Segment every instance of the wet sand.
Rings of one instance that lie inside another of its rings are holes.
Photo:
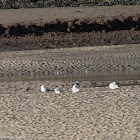
[[[24,82],[4,82],[0,83],[0,105],[0,136],[2,139],[10,137],[15,139],[19,137],[23,139],[45,139],[49,140],[56,139],[64,140],[71,139],[85,139],[92,140],[105,139],[103,140],[118,139],[124,140],[128,139],[133,140],[138,140],[139,126],[139,109],[138,111],[140,94],[139,93],[140,89],[140,85],[132,86],[122,86],[118,89],[112,90],[107,87],[94,87],[94,81],[90,83],[86,81],[80,82],[76,81],[72,82],[64,82],[36,81]],[[52,91],[47,93],[42,93],[40,90],[40,85],[43,84],[49,88],[53,90],[58,86],[64,93],[57,94]],[[71,90],[72,85],[76,83],[80,85],[80,92],[76,93],[72,93]]]
[[[102,79],[107,80],[140,80],[140,48],[139,44],[131,44],[127,45],[121,45],[93,47],[73,48],[69,48],[41,50],[19,51],[7,52],[0,52],[0,65],[1,69],[0,73],[1,77],[1,81],[10,80],[14,81],[27,80],[42,80],[55,79],[62,80],[64,79],[75,80],[78,78],[79,80],[85,77],[85,80],[98,80],[98,77],[102,82]]]

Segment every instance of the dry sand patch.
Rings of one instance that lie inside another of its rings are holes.
[[[121,140],[130,139],[134,139],[138,140],[138,131],[139,113],[138,109],[139,103],[139,93],[140,89],[139,85],[135,86],[120,87],[120,88],[116,90],[112,90],[107,87],[89,87],[88,82],[80,82],[76,81],[70,82],[33,81],[28,82],[20,82],[0,83],[0,88],[1,92],[0,97],[0,105],[1,103],[0,112],[1,123],[0,126],[0,137],[9,136],[22,136],[26,139],[80,139],[123,139]],[[54,92],[44,93],[40,92],[40,85],[43,84],[52,89],[53,89],[57,86],[64,91],[60,94],[55,94]],[[80,87],[80,92],[76,93],[71,93],[71,88],[74,83],[79,83]]]

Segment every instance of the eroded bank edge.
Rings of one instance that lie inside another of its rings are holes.
[[[85,19],[76,19],[69,21],[67,21],[59,19],[55,21],[52,21],[48,23],[39,22],[25,23],[18,23],[10,25],[4,25],[0,24],[0,36],[1,38],[5,37],[9,37],[16,36],[14,37],[21,36],[41,36],[47,33],[54,32],[76,33],[81,32],[105,32],[127,30],[131,30],[133,31],[140,30],[140,15],[134,15],[136,16],[132,16],[124,17],[123,16],[108,18],[103,18]]]

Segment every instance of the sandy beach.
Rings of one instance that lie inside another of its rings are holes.
[[[90,47],[80,48],[56,49],[36,51],[38,50],[26,51],[1,52],[1,68],[0,97],[0,138],[3,139],[7,138],[12,139],[25,139],[29,140],[32,139],[39,140],[37,139],[46,140],[70,140],[74,139],[81,140],[107,140],[112,139],[117,140],[124,140],[128,139],[133,140],[138,140],[139,125],[138,127],[139,119],[139,95],[140,87],[139,72],[139,64],[140,60],[139,49],[139,45],[129,44],[131,45],[113,46]],[[42,84],[53,90],[57,87],[64,92],[57,94],[53,91],[46,93],[42,93],[39,88]],[[116,80],[123,79],[119,81],[120,89],[113,90],[108,87],[109,83],[116,79]],[[87,69],[90,74],[89,77],[80,77],[78,81],[70,75],[74,75],[77,70],[76,76],[81,69],[82,76],[86,76]],[[72,93],[71,87],[76,83],[80,88],[80,92],[76,93]],[[94,69],[96,74],[99,71],[101,71],[99,75],[92,76],[93,72]],[[133,71],[137,75],[128,75]],[[127,71],[126,75],[122,74],[123,71]],[[114,74],[115,70],[120,76]],[[102,75],[106,70],[107,74]],[[63,79],[66,74],[67,78]],[[52,79],[48,78],[53,75]],[[92,63],[91,67],[88,66]],[[61,74],[57,74],[58,71]],[[118,69],[117,65],[120,66]]]
[[[128,139],[133,140],[138,140],[139,126],[139,101],[140,95],[139,93],[140,89],[140,85],[132,86],[122,86],[118,89],[114,90],[110,90],[108,86],[104,87],[96,87],[92,86],[94,82],[90,82],[85,81],[81,82],[76,81],[70,82],[65,82],[35,81],[28,82],[6,82],[0,83],[0,105],[0,135],[1,139],[7,138],[22,139],[26,139],[57,140],[75,139],[80,140],[80,139],[89,140],[106,140],[110,139],[119,140],[124,140]],[[52,91],[47,93],[42,93],[40,90],[40,85],[43,84],[49,88],[53,90],[57,87],[61,89],[64,93],[58,94]],[[74,83],[79,84],[80,88],[80,92],[76,93],[72,93],[71,88]]]

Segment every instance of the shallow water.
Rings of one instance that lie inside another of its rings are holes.
[[[1,77],[0,82],[4,82],[19,81],[117,81],[136,80],[140,80],[140,71],[124,71],[122,72],[95,72],[83,74],[75,74],[77,75],[71,74],[64,75],[62,74],[54,75],[48,76],[50,75],[43,75],[37,74],[33,76],[7,76]]]

